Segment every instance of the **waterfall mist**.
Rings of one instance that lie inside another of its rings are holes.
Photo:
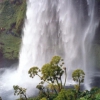
[[[92,43],[95,33],[97,27],[99,23],[99,19],[97,17],[96,8],[96,4],[95,0],[31,0],[27,1],[27,10],[26,14],[25,25],[23,29],[22,42],[19,59],[19,65],[17,70],[8,69],[2,74],[1,79],[4,84],[6,85],[2,85],[2,92],[0,92],[0,96],[4,95],[4,93],[8,93],[12,89],[13,85],[18,85],[28,89],[27,90],[28,96],[33,95],[36,91],[34,90],[36,85],[39,81],[37,77],[34,79],[29,78],[28,72],[29,68],[33,67],[34,66],[38,66],[40,69],[43,64],[44,64],[50,61],[50,60],[54,55],[58,55],[62,57],[64,60],[68,75],[66,84],[73,84],[72,80],[71,75],[73,71],[74,70],[78,68],[83,69],[86,75],[85,82],[84,81],[85,87],[86,89],[90,89],[91,77],[93,77],[92,71],[94,70],[94,61],[91,47]],[[11,95],[7,95],[7,99],[4,98],[3,100],[13,100],[14,96],[13,95],[13,91],[11,91]]]

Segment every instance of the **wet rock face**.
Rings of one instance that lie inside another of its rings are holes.
[[[0,51],[0,61],[3,57],[3,50],[1,46]],[[5,44],[1,43],[0,42],[0,46]]]
[[[0,59],[2,59],[3,55],[2,51],[1,53],[0,51]]]
[[[100,44],[100,22],[99,24],[96,31],[94,39],[95,43]]]
[[[2,1],[4,0],[0,0],[0,3],[4,2]]]
[[[97,18],[100,19],[100,0],[95,0],[96,5],[95,9],[96,8],[95,10]]]
[[[95,33],[94,40],[97,44],[100,44],[100,0],[95,0],[96,6],[95,8],[96,18],[99,19],[99,24],[97,28]]]
[[[4,68],[15,67],[13,66],[17,67],[18,65],[18,60],[17,59],[13,60],[10,60],[2,58],[1,60],[0,58],[0,68]]]

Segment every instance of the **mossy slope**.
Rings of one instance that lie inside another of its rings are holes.
[[[26,0],[21,0],[19,1],[21,2],[16,2],[20,0],[6,0],[5,0],[1,3],[0,4],[0,53],[2,53],[2,55],[0,57],[1,58],[13,59],[17,59],[18,58],[18,54],[21,40],[21,32],[25,16],[26,8]]]

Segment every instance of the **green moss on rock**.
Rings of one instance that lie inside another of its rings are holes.
[[[0,53],[4,54],[3,55],[3,58],[12,59],[18,59],[19,51],[21,40],[21,33],[24,21],[26,9],[26,0],[5,0],[1,3],[0,4]]]
[[[19,50],[20,46],[21,40],[19,37],[15,37],[10,34],[8,35],[5,33],[1,34],[0,35],[0,41],[1,45],[0,45],[2,49],[3,57],[9,59],[17,59],[18,57]],[[3,44],[3,45],[2,46],[2,44]]]

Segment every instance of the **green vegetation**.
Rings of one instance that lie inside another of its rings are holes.
[[[20,47],[21,39],[21,33],[22,29],[25,16],[26,8],[26,0],[5,0],[1,3],[0,4],[0,53],[2,53],[3,57],[3,58],[12,59],[18,59],[19,47]]]
[[[6,28],[4,29],[9,30],[10,29],[14,31],[14,27],[17,32],[18,27],[22,25],[19,25],[23,22],[20,20],[23,20],[25,16],[26,7],[26,3],[25,0],[22,0],[22,3],[21,4],[17,4],[17,5],[12,3],[12,2],[9,1],[11,0],[5,0],[4,2],[0,4],[1,9],[0,10],[0,27],[2,28]]]
[[[3,43],[3,45],[0,45],[0,47],[2,50],[2,51],[4,58],[13,59],[17,59],[18,57],[19,50],[20,44],[21,39],[17,37],[11,36],[13,35],[8,35],[4,33],[0,38],[0,43]]]
[[[22,88],[17,85],[15,86],[13,86],[13,87],[15,91],[14,95],[19,95],[20,97],[21,100],[24,96],[25,100],[27,100],[26,91],[26,89],[24,88]]]
[[[77,87],[79,88],[77,88],[79,93],[80,89],[80,84],[84,82],[85,72],[84,74],[83,70],[78,69],[76,70],[72,73],[72,77],[74,81],[78,82],[78,83]]]
[[[63,85],[62,78],[63,73],[64,75],[64,71],[66,74],[66,68],[63,68],[64,63],[63,60],[64,59],[60,59],[62,58],[58,56],[54,56],[50,62],[51,63],[48,63],[44,65],[43,66],[41,69],[41,71],[38,67],[34,67],[30,68],[29,72],[28,72],[30,75],[30,77],[34,78],[35,75],[38,75],[40,77],[41,81],[40,84],[42,85],[38,85],[38,89],[44,90],[42,89],[44,89],[43,85],[45,82],[49,84],[53,84],[52,85],[54,88],[55,93],[57,94],[57,91],[61,91],[62,88],[63,90],[63,86],[65,86],[65,81]],[[40,71],[41,73],[42,76],[39,75]],[[55,85],[58,87],[57,89],[55,86]],[[66,78],[66,76],[64,77]],[[64,80],[66,81],[66,79]]]
[[[72,73],[72,77],[74,81],[78,82],[77,87],[78,85],[78,90],[77,88],[73,88],[67,89],[65,86],[65,82],[66,84],[65,80],[64,83],[62,79],[63,77],[61,76],[66,75],[65,77],[66,79],[67,74],[66,71],[65,71],[66,69],[66,68],[62,66],[64,66],[64,62],[62,58],[58,56],[54,56],[50,62],[42,66],[42,68],[40,69],[37,67],[36,66],[29,69],[28,73],[32,79],[33,78],[36,76],[36,75],[40,77],[40,82],[37,86],[36,88],[40,91],[39,92],[37,96],[32,98],[27,98],[26,95],[26,89],[22,88],[18,86],[14,86],[15,93],[18,95],[21,95],[19,100],[100,100],[100,89],[95,87],[96,88],[92,88],[90,91],[86,90],[82,91],[80,88],[80,84],[84,82],[85,73],[81,69],[77,69]],[[46,86],[44,86],[45,83],[49,84]],[[65,73],[66,73],[65,75],[64,73]],[[23,99],[22,97],[23,95]]]

